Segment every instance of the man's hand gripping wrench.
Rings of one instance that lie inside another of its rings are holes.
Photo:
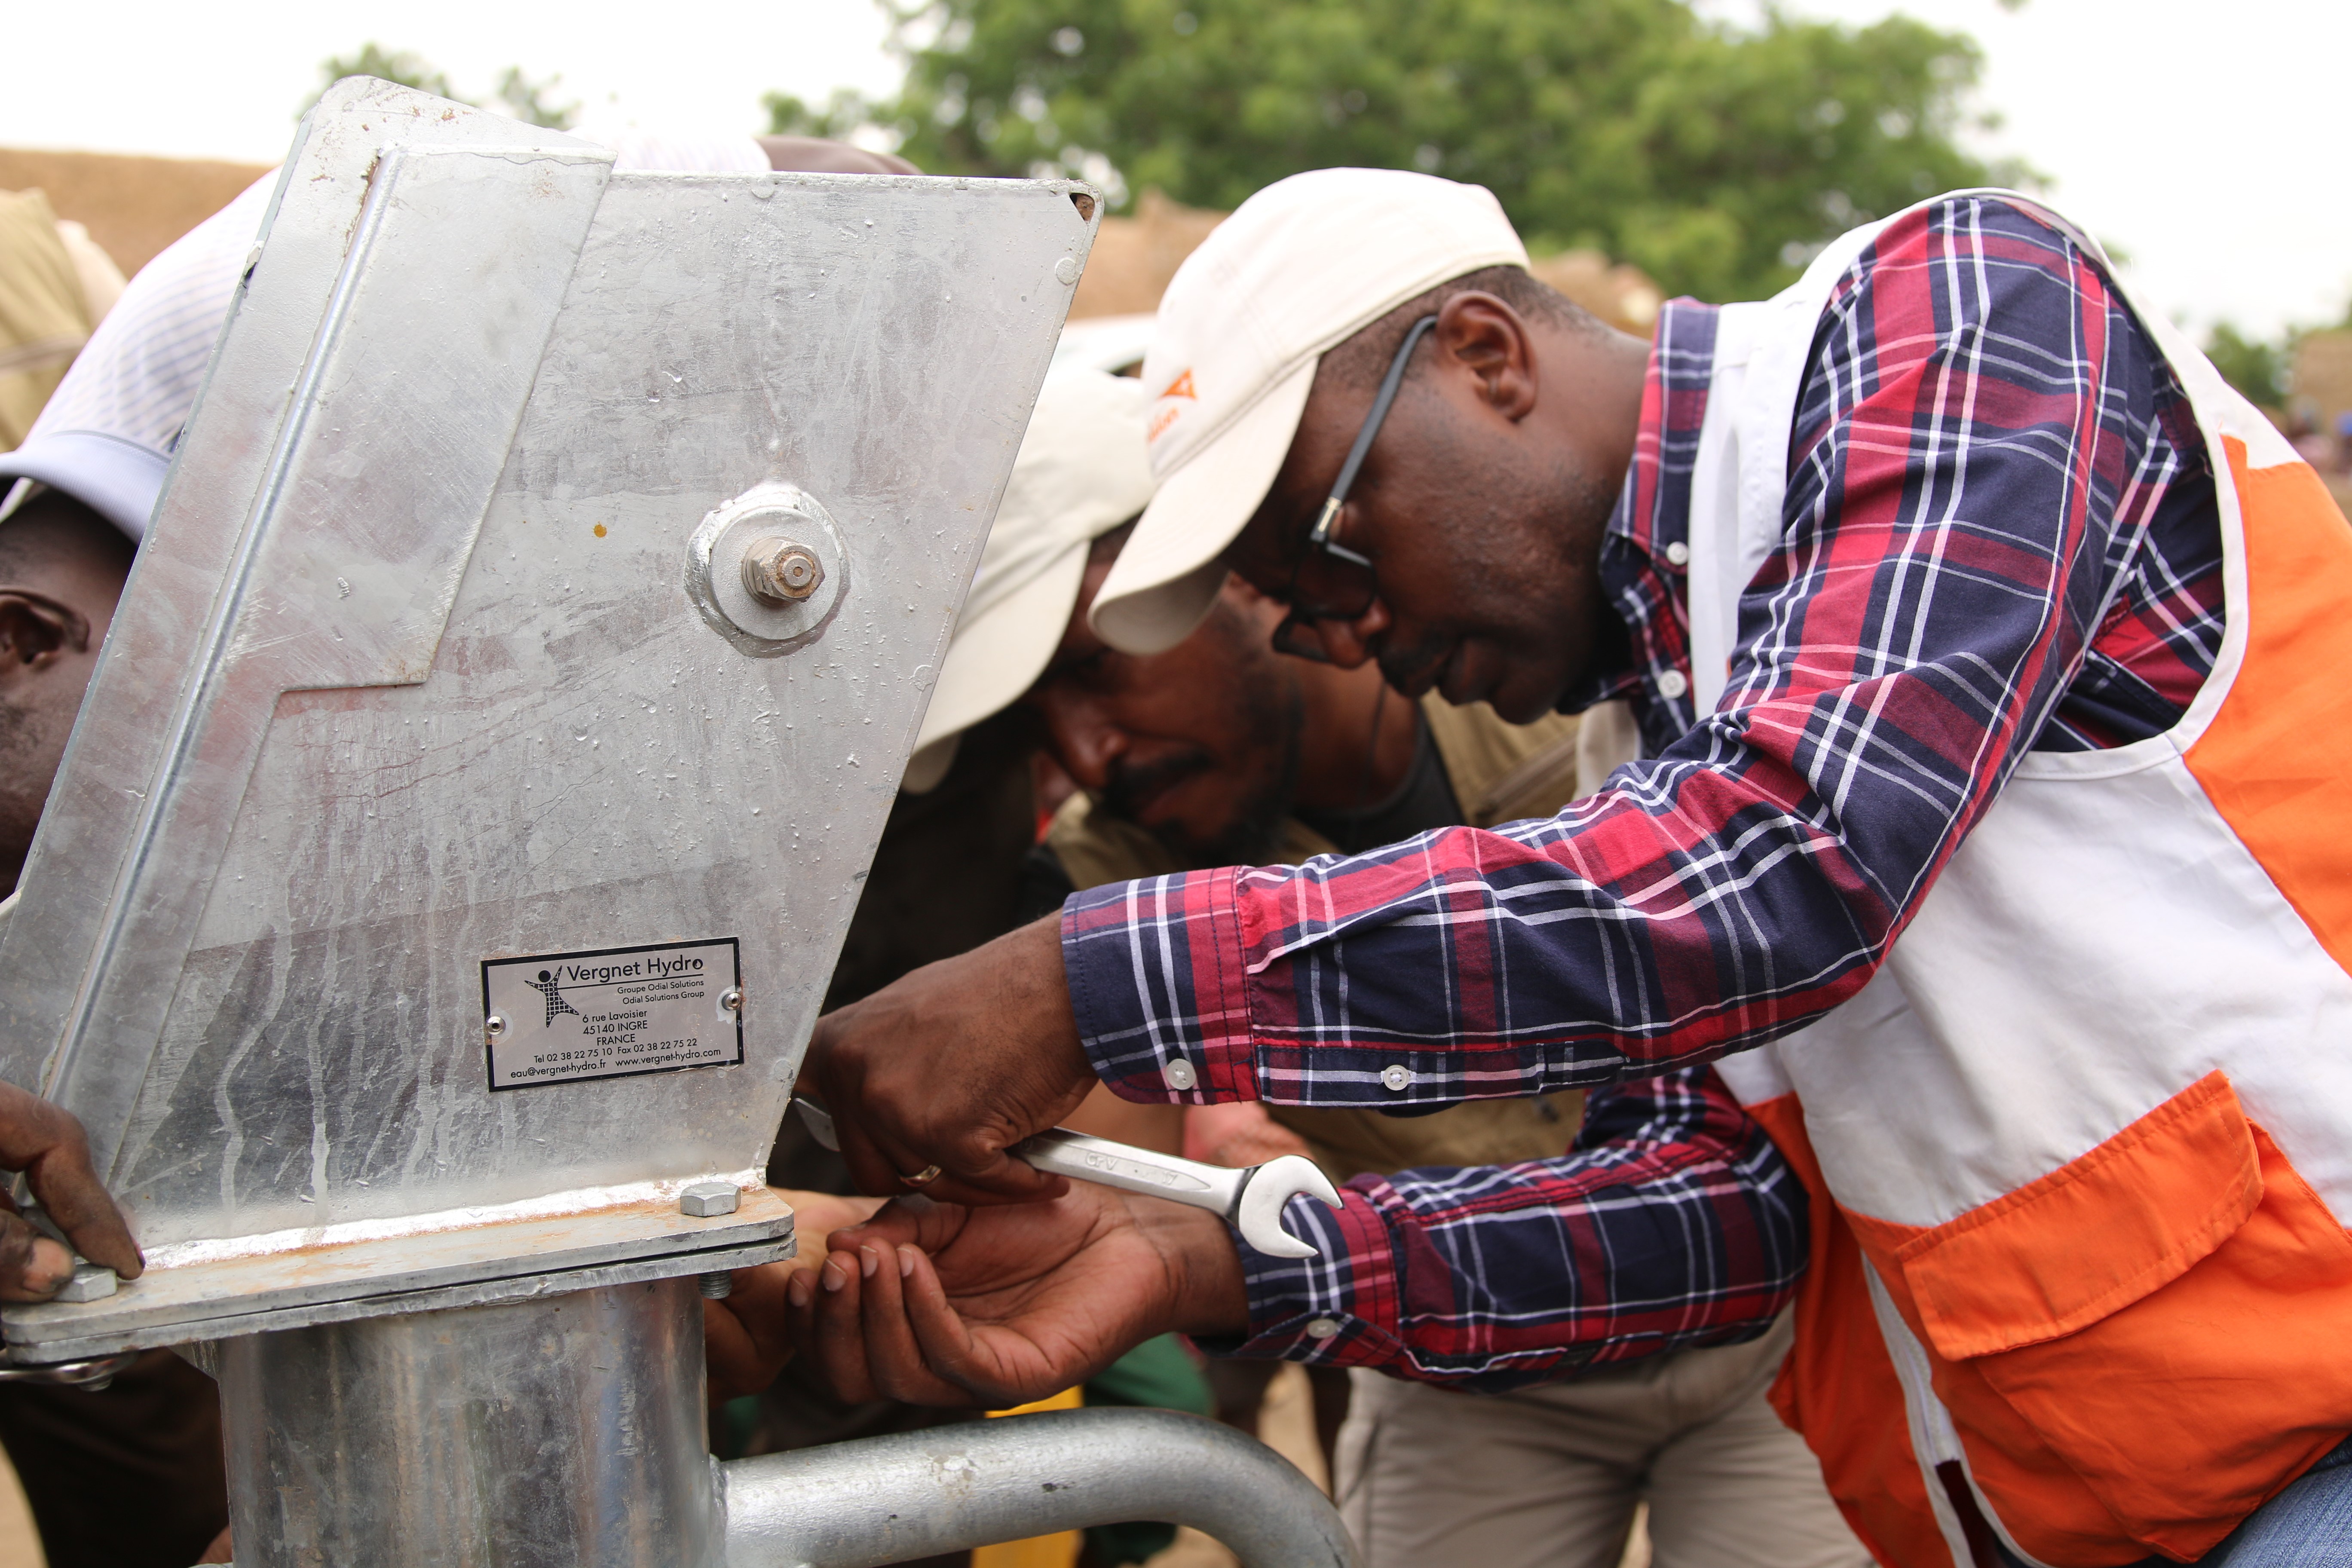
[[[1291,1197],[1308,1194],[1334,1209],[1341,1207],[1340,1196],[1325,1173],[1309,1159],[1293,1153],[1243,1170],[1210,1165],[1056,1127],[1013,1144],[1008,1152],[1040,1170],[1170,1200],[1217,1214],[1235,1227],[1253,1248],[1275,1258],[1318,1257],[1317,1249],[1289,1234],[1282,1225],[1283,1210]],[[793,1103],[814,1137],[828,1150],[839,1150],[830,1113],[807,1099],[796,1096]]]

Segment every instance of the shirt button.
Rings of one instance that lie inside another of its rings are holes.
[[[1170,1088],[1179,1091],[1185,1091],[1193,1089],[1198,1081],[1195,1068],[1188,1060],[1181,1058],[1170,1061],[1163,1068],[1163,1078]]]
[[[1412,1083],[1414,1076],[1411,1069],[1402,1064],[1391,1064],[1383,1069],[1380,1076],[1384,1086],[1391,1091],[1402,1092]]]
[[[1665,545],[1664,555],[1669,563],[1676,567],[1687,566],[1691,553],[1689,546],[1682,541],[1675,541]]]
[[[1340,1325],[1335,1320],[1326,1317],[1311,1320],[1306,1324],[1304,1331],[1307,1337],[1318,1340],[1327,1340],[1339,1334]]]
[[[1661,673],[1657,678],[1656,688],[1661,697],[1668,700],[1681,700],[1689,691],[1689,680],[1678,670],[1670,668]]]

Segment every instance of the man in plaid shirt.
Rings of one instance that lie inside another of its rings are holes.
[[[1371,1190],[1337,1216],[1297,1205],[1325,1258],[1301,1265],[1252,1258],[1252,1353],[1299,1353],[1493,1387],[1759,1328],[1785,1299],[1804,1239],[1784,1167],[1701,1061],[1782,1033],[1854,993],[2023,751],[2105,748],[2162,731],[2185,710],[2220,647],[2221,558],[2211,474],[2175,382],[2137,326],[2059,236],[2016,208],[1970,202],[1917,214],[1885,233],[1824,320],[1804,392],[1786,510],[1805,521],[1759,574],[1776,600],[1768,634],[1805,648],[1742,692],[1747,734],[1696,727],[1678,556],[1713,353],[1714,309],[1685,300],[1665,307],[1648,361],[1633,459],[1601,544],[1600,580],[1624,637],[1560,703],[1630,699],[1649,756],[1555,819],[1423,838],[1334,864],[1204,874],[1076,896],[1064,914],[1063,944],[1082,1035],[1097,1073],[1129,1099],[1161,1095],[1171,1047],[1203,1066],[1188,1100],[1244,1097],[1392,1108],[1607,1082],[1577,1156],[1559,1166],[1430,1173]],[[1923,563],[1883,513],[1930,439],[1978,449],[1951,462],[1972,514],[2011,528],[1966,556]],[[2054,344],[2090,331],[2110,343],[2105,364],[1999,360],[1939,394],[1958,429],[1918,428],[1919,382],[1954,341],[1990,331],[1995,310],[2004,332]],[[1951,272],[1978,264],[1990,235],[2044,258],[1943,314]],[[2056,561],[2055,526],[2078,486],[2105,514],[2088,559]],[[2074,404],[2100,408],[2093,438],[2051,452],[2016,438]],[[1403,1260],[1432,1251],[1446,1261],[1444,1307],[1397,1301]],[[1873,672],[1906,667],[1867,727],[1841,708]],[[1811,783],[1835,768],[1861,775],[1840,799]],[[1509,976],[1475,1009],[1453,1001]],[[1742,983],[1686,988],[1743,967]],[[1389,667],[1407,689],[1431,673]]]
[[[1061,1386],[1142,1332],[1179,1326],[1241,1353],[1353,1364],[1488,1390],[1762,1330],[1790,1299],[1809,1241],[1803,1187],[1707,1062],[1796,1031],[1862,991],[1952,856],[2029,752],[2112,749],[2170,729],[2214,667],[2223,637],[2223,551],[2212,461],[2174,372],[2085,247],[2035,210],[1991,195],[1941,198],[1887,224],[1839,277],[1801,367],[1778,539],[1744,560],[1736,626],[1690,591],[1692,488],[1718,356],[1717,310],[1675,300],[1646,344],[1612,333],[1527,279],[1500,213],[1425,193],[1411,223],[1383,221],[1391,174],[1326,170],[1261,192],[1179,274],[1149,363],[1161,489],[1093,612],[1107,641],[1147,652],[1181,637],[1227,567],[1293,606],[1276,646],[1349,665],[1374,658],[1398,690],[1490,702],[1508,718],[1627,699],[1643,753],[1556,819],[1437,832],[1361,856],[1166,877],[1074,895],[1059,919],[916,976],[820,1026],[804,1079],[840,1116],[853,1168],[877,1192],[923,1176],[941,1204],[842,1236],[823,1287],[795,1303],[801,1337],[850,1389],[998,1405]],[[1592,1088],[1586,1130],[1564,1160],[1356,1181],[1336,1214],[1300,1200],[1287,1218],[1319,1258],[1265,1258],[1210,1221],[1037,1175],[1003,1150],[1066,1112],[1097,1078],[1129,1099],[1429,1109],[1472,1098]],[[1255,405],[1234,409],[1222,384],[1255,376]]]

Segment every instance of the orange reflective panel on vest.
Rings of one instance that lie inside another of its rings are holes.
[[[1862,993],[1792,1034],[1717,1066],[1806,1182],[1813,1248],[1777,1405],[1819,1456],[1833,1497],[1882,1562],[1927,1568],[1987,1561],[1996,1535],[2028,1560],[2063,1568],[2199,1558],[2352,1429],[2352,530],[2310,469],[2165,320],[2138,312],[2184,386],[2212,462],[2225,556],[2226,635],[2212,674],[2173,731],[2100,752],[2032,752],[1956,851]],[[1694,688],[1720,692],[1743,571],[1777,540],[1796,384],[1829,282],[1869,240],[1865,232],[1833,244],[1797,288],[1772,303],[1725,308],[1709,415],[1693,487],[1690,572]]]

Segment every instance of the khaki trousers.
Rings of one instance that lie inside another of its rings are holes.
[[[1813,1456],[1773,1412],[1765,1395],[1791,1342],[1787,1316],[1752,1343],[1688,1351],[1605,1370],[1577,1381],[1497,1395],[1469,1394],[1355,1371],[1351,1410],[1339,1439],[1339,1507],[1369,1568],[1617,1568],[1638,1502],[1647,1500],[1654,1568],[1861,1568],[1871,1561],[1830,1500]]]

